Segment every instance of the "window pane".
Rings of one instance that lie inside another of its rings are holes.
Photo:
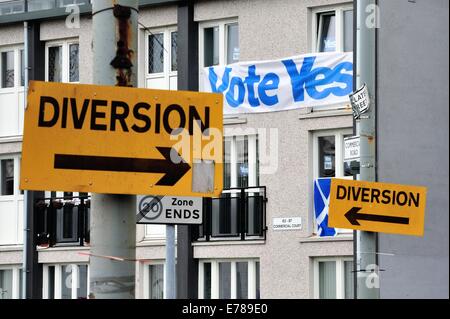
[[[238,224],[238,211],[240,203],[240,197],[223,197],[212,199],[212,230],[211,237],[226,236],[238,236],[237,226]]]
[[[351,261],[345,261],[344,263],[344,267],[345,275],[344,273],[345,285],[345,298],[348,299],[353,299],[354,297],[354,279],[353,266],[353,262]]]
[[[220,262],[219,265],[219,298],[222,299],[230,299],[231,297],[231,263],[229,262]]]
[[[353,50],[353,10],[347,10],[345,11],[344,12],[344,51],[347,52],[352,52]]]
[[[345,162],[343,163],[344,167],[344,176],[351,176],[353,175],[351,169],[350,162]],[[344,135],[344,139],[353,135],[349,134],[348,135]],[[342,145],[342,154],[344,154],[344,145]]]
[[[71,299],[72,297],[71,288],[72,290],[72,265],[66,265],[62,267],[62,271],[61,292],[61,299]]]
[[[77,298],[80,299],[87,299],[87,283],[88,279],[87,272],[88,266],[86,265],[78,265],[79,272],[78,276],[77,291]]]
[[[203,264],[204,270],[204,285],[203,289],[204,299],[211,299],[211,263],[205,263]]]
[[[1,64],[2,62],[1,68],[2,72],[1,76],[2,80],[1,87],[4,88],[14,87],[14,51],[9,51],[7,52],[2,52],[1,57]]]
[[[73,222],[74,224],[73,215],[73,211],[74,207],[73,206],[71,207],[67,205],[65,205],[63,209],[63,223],[62,221],[63,227],[63,238],[71,238],[74,236],[73,231]]]
[[[336,50],[335,27],[335,13],[323,13],[325,14],[320,14],[319,19],[319,24],[320,22],[319,29],[319,52],[328,52]]]
[[[239,24],[235,23],[233,24],[227,25],[227,64],[235,63],[239,61],[240,52],[239,43],[239,30],[238,25]]]
[[[256,262],[256,299],[260,299],[260,262]]]
[[[171,70],[173,71],[177,71],[177,32],[172,32],[171,35]]]
[[[61,82],[62,80],[62,47],[60,46],[55,46],[53,47],[49,47],[48,50],[48,80],[51,82]]]
[[[249,172],[248,159],[248,136],[238,137],[236,139],[237,164],[236,162],[237,168],[237,187],[248,187],[248,176]]]
[[[247,235],[252,236],[262,236],[262,216],[263,210],[262,206],[263,204],[263,200],[262,196],[258,196],[247,196],[247,208],[248,212],[247,219]]]
[[[259,158],[259,143],[258,136],[256,136],[256,185],[253,186],[258,186],[260,185],[259,176],[259,165],[260,167]]]
[[[225,137],[224,142],[224,163],[223,168],[224,166],[223,187],[225,189],[229,189],[231,186],[231,139]]]
[[[156,34],[149,35],[148,39],[149,43],[148,42],[149,50],[148,54],[149,62],[149,66],[148,73],[159,73],[164,72],[164,38],[162,33]]]
[[[53,266],[49,266],[48,269],[48,299],[54,299],[55,297],[54,284],[55,286],[55,267]]]
[[[70,44],[69,49],[70,62],[69,75],[69,81],[72,82],[78,82],[79,80],[79,44]]]
[[[219,64],[219,26],[209,28],[204,28],[204,65],[206,67]]]
[[[246,262],[237,262],[236,265],[236,286],[237,284],[236,291],[237,295],[235,296],[239,299],[247,299],[248,297],[248,263]]]
[[[10,269],[2,269],[4,270],[0,270],[0,300],[3,299],[12,299],[12,281],[13,271]]]
[[[319,177],[335,177],[335,137],[333,136],[318,137],[319,151]]]
[[[319,262],[319,299],[336,299],[336,263],[333,261],[329,261],[327,262]]]
[[[24,54],[24,50],[20,50],[20,70],[21,74],[20,79],[20,86],[24,86],[25,80],[25,63],[24,58],[25,58]]]
[[[0,161],[1,165],[0,172],[0,195],[13,195],[14,193],[14,160],[12,159],[5,159],[7,160],[2,160]]]
[[[157,265],[149,265],[149,299],[163,299],[164,297],[163,292],[164,294],[164,266],[163,264],[159,264]]]

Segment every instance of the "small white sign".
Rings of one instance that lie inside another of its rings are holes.
[[[361,114],[365,113],[369,110],[370,104],[369,94],[368,89],[366,84],[364,84],[361,88],[349,95],[349,98],[352,106],[354,118],[356,119],[360,118]]]
[[[283,218],[273,218],[273,230],[299,230],[302,228],[302,224],[301,217],[285,217]]]
[[[203,201],[202,197],[191,197],[169,196],[158,196],[149,195],[145,196],[137,196],[137,209],[136,222],[140,224],[202,224],[203,210]]]
[[[348,161],[359,160],[360,156],[360,137],[358,136],[352,136],[354,137],[349,137],[344,139],[344,161]]]

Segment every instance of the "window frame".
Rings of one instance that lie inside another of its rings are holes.
[[[353,10],[353,6],[351,2],[346,4],[336,5],[320,7],[321,8],[312,8],[311,11],[312,17],[311,30],[310,34],[312,41],[311,40],[310,51],[313,52],[321,52],[318,50],[320,42],[320,29],[319,29],[321,17],[322,14],[334,12],[335,16],[335,23],[336,27],[335,31],[336,37],[336,50],[333,52],[344,52],[344,11]]]
[[[165,260],[156,260],[152,261],[143,263],[142,268],[143,266],[142,281],[142,298],[145,299],[150,299],[150,289],[149,276],[150,266],[158,265],[162,265],[163,267],[163,299],[166,299],[166,272],[167,268],[165,262]]]
[[[22,273],[22,266],[20,265],[0,265],[0,270],[12,270],[12,292],[11,299],[20,299],[22,298],[21,293],[21,288],[20,284]],[[3,299],[0,298],[0,300],[5,300]]]
[[[157,79],[164,79],[164,85],[166,89],[176,90],[176,88],[170,88],[170,79],[178,76],[178,66],[176,71],[172,71],[172,45],[171,41],[173,32],[178,32],[178,29],[176,25],[170,26],[161,28],[143,29],[144,33],[145,50],[144,59],[145,66],[144,75],[144,87],[149,88],[147,84],[148,80]],[[158,34],[163,34],[163,72],[149,73],[149,36]],[[165,48],[169,48],[166,52]],[[178,42],[178,36],[177,39]]]
[[[237,161],[237,139],[247,137],[248,145],[247,153],[248,167],[248,184],[246,188],[253,187],[258,187],[259,181],[259,173],[258,168],[259,158],[259,154],[257,154],[257,150],[259,150],[257,143],[259,143],[258,135],[257,133],[249,134],[244,133],[242,134],[224,135],[224,141],[229,139],[230,143],[230,188],[236,188],[238,182]],[[224,151],[225,153],[225,146]]]
[[[219,285],[220,280],[219,277],[219,263],[226,262],[231,262],[230,299],[236,299],[237,293],[237,287],[236,262],[247,262],[247,299],[256,299],[257,291],[261,287],[256,287],[256,265],[259,261],[259,267],[261,267],[260,259],[254,258],[247,258],[245,259],[200,259],[198,264],[199,269],[198,278],[198,299],[204,299],[204,263],[211,263],[211,299],[219,299],[220,288]],[[260,278],[259,281],[261,284],[261,271],[259,271]]]
[[[319,278],[319,262],[328,262],[332,261],[335,262],[336,270],[336,299],[345,299],[345,262],[348,261],[354,262],[353,257],[351,256],[342,256],[338,257],[317,257],[313,258],[313,275],[314,279],[313,286],[313,295],[314,299],[320,299]]]
[[[22,67],[21,62],[21,56],[20,52],[25,49],[21,43],[20,45],[14,45],[0,46],[0,89],[0,93],[12,93],[18,91],[23,93],[24,88],[21,84],[22,77],[21,72]],[[3,80],[3,71],[2,54],[5,52],[10,52],[13,51],[14,61],[14,87],[4,87],[6,88],[1,87],[1,84]]]
[[[237,24],[239,33],[240,35],[239,22],[237,17],[233,18],[214,20],[210,20],[199,23],[199,45],[198,49],[199,61],[199,74],[201,76],[204,66],[205,62],[204,47],[204,30],[210,28],[219,27],[219,63],[217,66],[227,65],[227,55],[228,47],[227,34],[228,30],[226,26],[232,24]],[[202,91],[203,85],[203,81],[199,75],[199,91]],[[239,38],[239,49],[240,47],[240,36]]]
[[[21,154],[1,154],[0,157],[0,161],[5,160],[10,160],[10,159],[14,160],[14,171],[13,194],[11,195],[1,195],[0,193],[0,202],[4,200],[7,201],[15,199],[23,199],[23,194],[21,194],[21,192],[19,188],[20,184],[20,170],[21,158]],[[1,182],[1,177],[2,179],[1,173],[1,169],[0,172],[0,184]]]
[[[313,149],[312,153],[313,169],[313,177],[310,183],[310,202],[312,221],[312,227],[313,233],[317,234],[317,224],[314,212],[314,181],[319,178],[325,178],[323,177],[319,177],[319,137],[330,136],[335,136],[335,174],[334,178],[347,179],[353,179],[353,176],[344,176],[345,173],[344,168],[344,135],[353,135],[353,128],[348,128],[326,129],[312,132]],[[347,229],[335,228],[337,233],[336,235],[352,235],[354,230]],[[337,166],[337,163],[342,163],[342,165]],[[341,148],[337,146],[341,144]]]
[[[56,47],[60,46],[62,51],[61,55],[62,59],[61,64],[61,82],[58,83],[73,83],[75,84],[80,83],[80,78],[81,74],[80,69],[80,44],[78,38],[73,38],[69,39],[63,39],[51,41],[46,41],[45,46],[45,81],[49,82],[49,47]],[[78,55],[78,61],[79,65],[78,68],[79,72],[78,76],[79,80],[78,81],[70,82],[70,52],[69,47],[73,44],[78,44],[79,48]]]
[[[44,264],[43,267],[42,297],[42,299],[48,299],[49,294],[49,288],[48,284],[49,278],[49,267],[54,266],[54,277],[54,299],[62,299],[62,274],[64,266],[72,266],[71,275],[72,275],[71,284],[71,299],[78,299],[77,292],[77,286],[79,275],[79,266],[87,266],[87,282],[86,286],[87,290],[87,299],[89,299],[90,287],[90,267],[88,263],[61,263],[57,264]]]

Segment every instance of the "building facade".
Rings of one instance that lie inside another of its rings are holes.
[[[224,116],[225,141],[224,197],[212,200],[205,226],[194,232],[193,253],[198,266],[197,298],[353,298],[353,232],[339,229],[335,236],[319,237],[314,211],[314,181],[319,178],[341,177],[352,178],[343,160],[343,139],[353,134],[353,120],[351,106],[344,104],[275,112]],[[198,56],[199,74],[203,67],[247,61],[273,60],[313,52],[336,51],[351,52],[353,47],[353,2],[337,0],[267,0],[233,1],[218,0],[214,1],[195,1],[193,18],[198,25]],[[0,160],[1,164],[0,225],[0,298],[19,298],[21,291],[24,195],[19,186],[24,107],[24,81],[23,58],[24,42],[23,19],[13,18],[25,15],[22,1],[0,2],[0,82]],[[89,194],[74,194],[48,189],[36,207],[38,242],[37,251],[42,298],[87,298],[89,289],[89,257],[89,238]],[[31,1],[28,5],[42,54],[39,64],[43,71],[41,80],[74,83],[92,83],[92,30],[88,4],[80,5],[82,15],[78,27],[68,27],[64,8],[54,8],[54,1]],[[178,1],[140,1],[138,85],[143,88],[177,89],[177,15]],[[164,298],[165,225],[137,225],[136,298]],[[301,217],[301,230],[276,230],[273,219]],[[88,1],[58,1],[61,6],[74,2],[81,4]],[[41,17],[47,12],[55,12],[52,19]],[[235,207],[244,201],[248,204],[240,211]]]

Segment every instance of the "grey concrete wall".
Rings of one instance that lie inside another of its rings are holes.
[[[380,255],[380,267],[386,270],[381,273],[381,298],[449,298],[449,292],[449,141],[449,81],[449,44],[448,40],[449,2],[444,0],[423,1],[419,0],[412,2],[400,0],[391,1],[381,0],[380,5],[381,26],[379,30],[378,57],[378,177],[379,181],[426,186],[428,190],[425,217],[425,237],[419,237],[379,234],[379,251],[396,254],[392,256]]]

